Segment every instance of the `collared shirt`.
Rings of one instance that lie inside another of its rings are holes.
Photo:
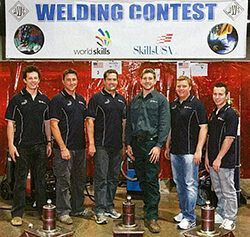
[[[70,150],[75,150],[84,149],[86,145],[84,127],[84,122],[87,113],[86,108],[86,102],[84,98],[79,94],[75,94],[75,98],[68,94],[64,89],[52,99],[50,105],[50,119],[54,119],[59,121],[58,125],[61,133],[62,138],[66,146]],[[55,148],[59,148],[57,143],[53,143]]]
[[[232,137],[236,139],[239,120],[238,116],[234,109],[231,108],[230,105],[226,104],[218,111],[214,110],[209,120],[208,127],[209,140],[208,145],[208,155],[210,166],[212,166],[213,162],[216,158],[220,150],[224,140],[227,137]],[[236,156],[236,144],[235,139],[230,148],[226,154],[221,161],[221,168],[235,168]]]
[[[15,122],[14,145],[17,146],[24,146],[40,144],[43,144],[47,143],[45,133],[44,121],[49,119],[48,113],[48,109],[49,99],[43,94],[39,90],[34,100],[30,93],[24,88],[11,99],[9,104],[7,108],[5,118]]]
[[[164,95],[155,90],[154,90],[144,98],[142,92],[133,98],[130,105],[128,109],[128,113],[126,127],[126,144],[131,144],[132,138],[137,136],[141,134],[147,134],[147,136],[156,137],[157,145],[155,146],[162,147],[165,142],[170,129],[170,120],[169,103]]]
[[[178,98],[173,101],[170,106],[171,116],[171,153],[176,154],[194,154],[197,146],[199,133],[200,129],[199,125],[207,124],[207,114],[204,106],[195,96],[191,95],[185,100],[181,104]]]
[[[114,97],[105,90],[101,89],[103,90],[93,95],[89,102],[88,107],[88,117],[93,118],[94,120],[94,135],[95,145],[98,146],[111,147],[117,149],[121,149],[122,145],[122,120],[126,118],[126,101],[124,97],[120,94],[116,93]]]

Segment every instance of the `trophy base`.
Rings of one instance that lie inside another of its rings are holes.
[[[74,233],[74,231],[69,230],[62,227],[58,227],[52,230],[44,230],[41,228],[32,228],[25,230],[21,236],[19,237],[72,237]]]
[[[215,225],[215,230],[213,231],[205,231],[201,230],[201,226],[196,226],[198,227],[193,228],[190,230],[183,233],[184,236],[187,237],[235,237],[235,236],[232,231],[224,230],[226,229],[219,228],[219,225]]]
[[[128,226],[129,225],[125,225],[120,221],[115,220],[114,222],[113,220],[113,237],[143,237],[144,232],[144,228],[142,228],[142,226],[140,222],[137,222],[136,224]]]

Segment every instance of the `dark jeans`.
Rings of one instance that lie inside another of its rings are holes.
[[[59,149],[54,149],[54,156],[55,154],[54,163],[54,170],[56,178],[56,202],[57,214],[58,216],[67,215],[71,213],[73,214],[84,210],[84,190],[86,183],[86,160],[85,149],[79,150],[70,150],[71,158],[70,160],[64,160],[61,158],[61,154]]]
[[[25,148],[21,147],[17,147],[18,153],[19,151],[19,156],[16,160],[15,169],[15,183],[13,193],[13,204],[11,213],[13,217],[22,217],[24,212],[25,205],[26,185],[26,181],[29,170],[31,170],[32,176],[34,177],[35,189],[35,194],[37,205],[38,210],[41,214],[43,204],[46,204],[46,196],[45,175],[47,166],[47,162],[46,145],[33,145]]]
[[[94,184],[95,206],[95,213],[103,213],[107,210],[113,209],[114,207],[113,201],[116,193],[118,182],[118,177],[120,172],[121,156],[121,150],[115,150],[111,148],[107,148],[98,146],[96,148],[96,153],[94,157],[94,166],[95,164],[94,173]]]
[[[152,141],[139,141],[133,140],[132,145],[133,153],[135,157],[135,168],[137,177],[141,188],[143,193],[144,201],[144,212],[146,220],[158,219],[158,207],[160,199],[159,185],[158,176],[160,168],[159,162],[154,164],[149,162],[149,153],[151,149],[155,146],[156,142],[151,140]]]

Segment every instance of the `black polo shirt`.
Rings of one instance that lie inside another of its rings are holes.
[[[87,110],[86,109],[86,102],[84,98],[80,95],[76,93],[76,98],[70,95],[63,89],[63,90],[52,99],[50,103],[50,117],[52,120],[54,119],[59,121],[58,125],[61,133],[62,138],[66,146],[70,150],[75,150],[84,149],[86,145],[84,127],[84,121],[86,117]],[[54,148],[59,148],[58,144],[54,143]]]
[[[111,147],[115,149],[121,149],[122,145],[122,120],[126,118],[126,102],[124,97],[120,94],[116,93],[114,97],[105,90],[101,89],[103,90],[93,95],[89,102],[88,109],[88,117],[95,119],[94,120],[94,135],[95,145],[98,146]]]
[[[199,133],[200,129],[199,125],[207,124],[207,115],[206,110],[203,104],[195,96],[191,95],[185,100],[181,104],[178,98],[173,101],[170,106],[171,116],[171,153],[176,154],[184,155],[185,154],[194,154],[197,146]]]
[[[131,144],[133,136],[134,137],[140,136],[140,134],[146,134],[147,137],[156,137],[156,146],[162,147],[166,141],[166,138],[169,132],[170,128],[170,118],[169,103],[164,95],[163,95],[156,90],[154,90],[145,97],[144,98],[142,92],[133,98],[129,107],[128,112],[126,127],[126,144]]]
[[[230,105],[226,104],[218,111],[214,110],[209,120],[208,127],[209,140],[208,145],[208,153],[209,163],[212,167],[213,162],[216,158],[221,148],[222,144],[224,140],[227,136],[236,138],[239,120],[238,116],[234,109],[231,108]],[[221,161],[221,168],[235,168],[236,156],[236,144],[235,139],[230,148]]]
[[[46,96],[39,91],[33,101],[31,94],[24,88],[11,99],[6,111],[5,118],[15,122],[14,145],[17,146],[27,146],[39,144],[44,144],[47,142],[45,133],[44,122],[45,120],[49,120],[48,112],[48,108],[49,100]]]

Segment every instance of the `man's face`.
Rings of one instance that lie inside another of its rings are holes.
[[[104,80],[104,88],[108,91],[110,92],[115,91],[118,85],[118,79],[116,73],[109,73],[108,75],[107,73],[107,77]]]
[[[40,79],[38,73],[36,72],[30,72],[26,74],[26,78],[23,80],[26,85],[26,88],[29,90],[34,90],[38,88],[39,86]]]
[[[153,89],[154,89],[154,87],[156,83],[157,82],[155,76],[154,78],[154,74],[149,72],[150,73],[147,73],[143,74],[142,78],[141,79],[141,85],[144,90],[149,90],[149,91]]]
[[[66,75],[63,80],[64,81],[62,81],[65,88],[67,90],[70,92],[75,92],[78,82],[78,80],[76,74],[72,73],[68,73],[70,74],[66,74]]]
[[[224,105],[227,101],[226,89],[223,87],[214,87],[213,90],[213,100],[215,104],[218,108],[223,107]]]
[[[191,87],[188,82],[187,80],[178,81],[177,79],[176,90],[176,92],[180,100],[181,99],[187,99],[189,97],[191,89]]]

